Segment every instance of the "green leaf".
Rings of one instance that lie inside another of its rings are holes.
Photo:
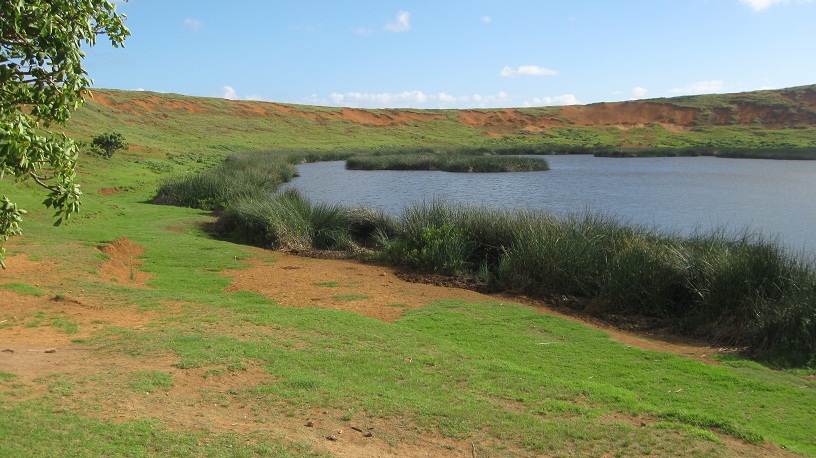
[[[130,33],[124,24],[125,16],[116,13],[114,4],[107,0],[7,0],[0,3],[0,79],[0,180],[8,173],[16,182],[31,178],[50,192],[43,203],[48,208],[55,208],[56,227],[79,209],[81,193],[74,182],[77,147],[66,136],[42,131],[53,123],[63,124],[81,104],[91,82],[81,63],[84,53],[81,47],[94,44],[98,35],[106,35],[114,47],[121,46]],[[4,196],[0,210],[0,244],[10,237],[21,233],[19,224],[25,212]],[[0,245],[0,265],[3,259]]]

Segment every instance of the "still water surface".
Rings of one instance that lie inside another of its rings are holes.
[[[551,167],[551,171],[483,174],[413,171],[348,171],[342,161],[297,165],[299,177],[283,187],[295,187],[314,202],[338,203],[351,207],[370,207],[397,216],[404,206],[434,199],[508,209],[526,208],[542,210],[560,215],[588,210],[613,215],[622,220],[687,235],[699,230],[718,228],[734,231],[749,228],[777,238],[792,248],[816,254],[816,161],[779,161],[701,157],[689,158],[598,158],[587,155],[545,156]]]

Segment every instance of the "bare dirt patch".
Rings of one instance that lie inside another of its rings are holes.
[[[661,104],[642,101],[632,102],[602,103],[579,106],[566,106],[561,108],[559,115],[579,125],[596,126],[612,125],[614,126],[631,127],[639,125],[659,124],[665,127],[672,126],[676,128],[690,126],[699,114],[699,110],[691,108],[682,108],[667,104]]]
[[[280,112],[279,105],[273,103],[249,101],[229,101],[231,113],[244,119],[257,118],[272,118],[280,116]]]
[[[652,329],[645,333],[627,331],[591,315],[558,303],[505,294],[486,294],[475,291],[479,286],[466,282],[452,283],[446,277],[407,275],[393,267],[356,261],[307,258],[285,253],[275,253],[276,262],[263,262],[257,258],[250,261],[251,268],[223,272],[233,279],[228,291],[246,290],[255,292],[277,301],[279,305],[295,307],[313,307],[347,311],[383,321],[392,322],[400,318],[404,310],[421,307],[433,302],[452,299],[476,302],[511,302],[527,305],[539,312],[554,315],[579,322],[609,334],[611,338],[627,345],[648,350],[670,352],[713,364],[718,364],[713,356],[735,350],[710,345],[704,342],[674,335],[660,328]]]
[[[794,125],[813,125],[812,113],[809,109],[781,110],[777,107],[735,102],[732,107],[712,110],[713,118],[701,122],[702,109],[646,100],[565,106],[553,114],[539,114],[519,109],[459,110],[457,114],[459,123],[484,130],[487,136],[515,135],[520,132],[535,133],[559,126],[608,126],[626,130],[636,127],[658,125],[672,132],[685,132],[700,122],[716,125],[751,125],[759,123],[768,128],[778,129]],[[208,115],[226,114],[246,118],[277,118],[283,116],[296,116],[324,122],[330,120],[341,120],[365,126],[380,127],[402,126],[448,118],[452,114],[441,110],[437,113],[424,111],[398,110],[367,110],[351,108],[327,109],[251,101],[227,101],[215,103],[203,99],[183,98],[179,96],[147,94],[125,101],[118,101],[116,95],[99,89],[88,102],[100,104],[117,112],[140,116],[159,113],[168,116],[191,114]],[[812,91],[796,96],[782,92],[782,96],[812,108],[816,97]]]
[[[699,110],[674,107],[673,105],[644,102],[623,102],[619,103],[603,103],[580,106],[564,106],[554,115],[533,115],[517,109],[473,110],[459,110],[459,122],[470,127],[484,128],[492,132],[517,133],[515,132],[538,133],[554,127],[575,125],[584,126],[604,126],[615,127],[623,130],[651,125],[658,125],[673,132],[685,132],[694,122]]]
[[[90,396],[75,396],[69,400],[73,409],[80,411],[85,404],[98,406],[97,416],[115,422],[139,419],[161,418],[171,429],[228,433],[251,434],[260,432],[291,443],[307,444],[312,449],[339,457],[417,457],[421,456],[458,457],[471,448],[469,443],[441,437],[437,434],[417,430],[415,426],[398,418],[384,419],[359,414],[349,420],[343,411],[313,407],[297,407],[256,399],[250,402],[243,393],[260,385],[275,383],[274,377],[261,368],[249,367],[243,371],[222,373],[211,375],[208,368],[182,370],[173,366],[170,359],[161,358],[157,361],[132,360],[123,364],[119,362],[105,372],[108,376]],[[172,388],[151,392],[122,392],[122,388],[139,370],[150,370],[171,373],[173,382]]]
[[[146,282],[151,279],[151,275],[138,269],[143,262],[139,257],[144,253],[144,249],[139,245],[125,238],[120,238],[107,245],[99,246],[98,249],[109,257],[103,264],[100,270],[100,276],[104,279],[120,284],[136,287],[145,287]]]
[[[393,126],[404,126],[412,122],[422,122],[445,119],[445,114],[420,113],[408,110],[368,110],[349,108],[343,108],[337,111],[322,110],[314,111],[302,111],[290,106],[275,104],[271,104],[281,113],[290,116],[296,116],[314,119],[333,120],[341,120],[363,125],[380,127]]]
[[[250,261],[252,265],[249,269],[225,271],[224,274],[232,277],[232,284],[228,291],[246,290],[261,294],[277,301],[279,305],[295,307],[312,307],[347,311],[391,323],[400,318],[405,309],[421,307],[433,302],[448,299],[460,299],[472,301],[487,300],[485,296],[475,292],[416,283],[408,283],[398,278],[394,269],[386,266],[353,261],[306,258],[284,253],[275,253],[276,262],[265,263],[257,259]]]
[[[496,130],[516,133],[518,130],[539,131],[547,129],[551,127],[563,125],[564,121],[558,120],[550,116],[534,116],[523,113],[515,109],[498,109],[494,110],[462,110],[458,112],[458,120],[460,123],[470,127],[483,128],[493,131]]]
[[[143,327],[157,317],[154,313],[135,311],[123,308],[108,308],[105,304],[86,298],[68,298],[24,295],[11,291],[0,289],[0,304],[3,304],[0,316],[0,372],[17,373],[25,383],[39,378],[61,373],[82,371],[99,364],[97,357],[89,346],[77,343],[90,338],[107,326],[113,325],[131,328]]]
[[[113,187],[109,188],[101,188],[97,191],[100,195],[104,196],[108,196],[118,194],[122,192],[122,188],[118,187]]]
[[[183,100],[181,99],[150,95],[124,102],[117,101],[103,91],[94,91],[92,96],[89,100],[109,108],[122,112],[133,114],[142,114],[146,112],[152,113],[156,112],[205,113],[209,111],[199,100]]]

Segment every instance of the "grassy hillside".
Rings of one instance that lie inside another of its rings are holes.
[[[78,138],[88,138],[110,129],[123,133],[133,145],[152,155],[188,153],[221,153],[251,150],[300,149],[322,150],[411,146],[457,146],[468,145],[503,146],[540,143],[583,146],[674,147],[705,145],[728,147],[813,147],[816,132],[816,85],[783,90],[724,95],[709,95],[566,107],[471,110],[368,110],[319,107],[192,97],[170,94],[99,90],[71,120],[67,130]]]

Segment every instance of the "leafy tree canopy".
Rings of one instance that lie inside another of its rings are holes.
[[[93,149],[99,151],[99,154],[107,159],[111,158],[118,150],[126,148],[128,144],[125,142],[125,138],[121,133],[115,132],[106,132],[93,138],[91,145]]]
[[[98,36],[106,35],[114,47],[122,46],[130,31],[124,26],[124,15],[118,14],[113,3],[106,0],[1,0],[0,5],[0,179],[10,176],[16,181],[33,180],[45,189],[47,194],[44,205],[55,210],[56,225],[60,224],[79,208],[81,192],[75,180],[77,146],[64,135],[45,131],[53,124],[64,124],[83,101],[83,97],[92,82],[82,66],[83,46],[93,46]],[[4,266],[2,245],[10,236],[20,234],[19,224],[25,212],[5,195],[0,200],[0,266]]]

